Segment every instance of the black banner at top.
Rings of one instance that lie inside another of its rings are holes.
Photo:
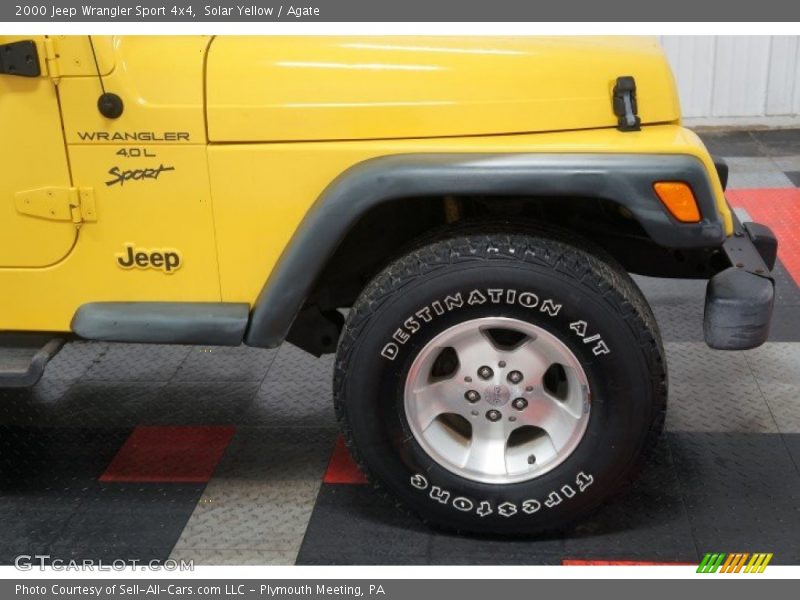
[[[60,0],[50,1],[28,0],[3,0],[0,4],[0,22],[11,22],[289,22],[294,21],[317,22],[792,22],[800,20],[800,3],[787,0],[672,0],[665,2],[638,0],[462,0],[302,0],[297,4],[271,0],[154,0]]]

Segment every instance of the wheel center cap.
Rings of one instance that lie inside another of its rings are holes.
[[[484,395],[485,400],[492,406],[503,406],[509,402],[511,394],[509,389],[506,385],[498,384],[491,384],[486,389]]]

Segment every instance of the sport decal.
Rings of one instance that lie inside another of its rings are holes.
[[[176,167],[170,166],[166,166],[162,163],[158,167],[138,169],[129,169],[123,170],[116,166],[108,170],[108,174],[113,178],[104,183],[108,186],[118,185],[122,186],[127,181],[139,181],[148,179],[157,180],[162,172],[174,171]]]

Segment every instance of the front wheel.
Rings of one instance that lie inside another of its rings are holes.
[[[444,239],[414,251],[386,268],[364,291],[350,313],[338,350],[334,386],[337,411],[353,454],[372,482],[428,522],[457,531],[506,534],[533,533],[560,528],[582,516],[629,482],[662,428],[666,399],[666,375],[661,342],[649,307],[628,274],[598,250],[577,247],[550,233],[534,236],[497,232]]]

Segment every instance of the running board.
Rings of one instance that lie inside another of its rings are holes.
[[[55,337],[48,333],[10,333],[0,333],[0,388],[17,388],[30,387],[37,383],[41,377],[47,364],[60,349],[64,342],[63,338]]]
[[[139,343],[217,345],[239,346],[242,342],[249,318],[249,305],[244,303],[186,302],[97,302],[81,305],[72,320],[71,328],[77,335],[90,340]]]

